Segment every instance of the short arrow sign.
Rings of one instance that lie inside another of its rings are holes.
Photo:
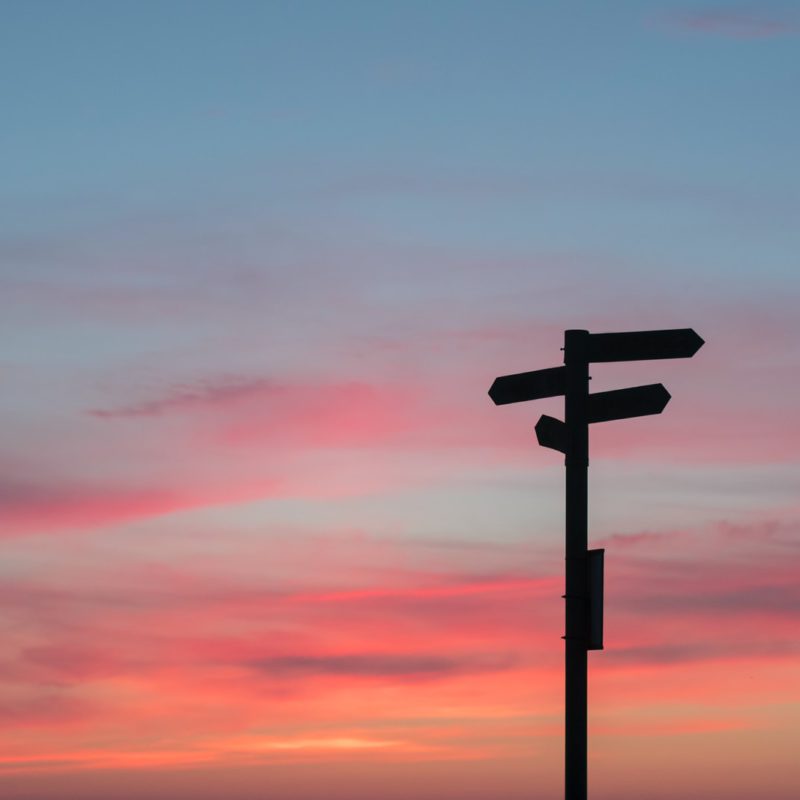
[[[598,393],[589,395],[588,412],[588,421],[592,423],[661,413],[670,399],[670,394],[661,383]]]
[[[535,430],[538,442],[540,446],[547,447],[561,452],[566,454],[566,425],[558,419],[546,415],[542,415],[535,426]]]
[[[563,395],[565,391],[565,366],[557,367],[499,377],[495,379],[488,392],[490,397],[496,405],[506,404]]]
[[[589,334],[588,358],[589,362],[603,362],[679,358],[692,357],[705,342],[692,328],[664,330],[614,333]]]

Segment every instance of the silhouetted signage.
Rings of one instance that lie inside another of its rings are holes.
[[[661,383],[591,394],[588,399],[588,422],[593,423],[661,413],[670,399],[670,394]]]
[[[590,334],[588,338],[588,362],[603,362],[684,358],[693,356],[705,342],[692,328],[633,332]]]
[[[589,426],[594,423],[661,413],[671,398],[662,383],[589,394],[590,363],[692,357],[705,342],[692,328],[667,330],[593,334],[585,330],[566,330],[564,340],[564,366],[498,377],[489,390],[490,398],[498,405],[565,395],[564,421],[543,414],[534,428],[539,445],[565,453],[566,546],[565,627],[565,701],[564,752],[565,800],[587,800],[587,659],[585,651],[603,649],[604,549],[588,550],[588,498]]]
[[[563,395],[565,391],[565,366],[546,369],[498,377],[494,381],[489,391],[489,396],[496,405],[500,405]]]
[[[671,397],[663,384],[648,385],[592,394],[588,398],[588,422],[593,423],[662,413]],[[535,430],[539,445],[565,453],[567,449],[567,429],[565,424],[559,420],[548,415],[542,415],[536,425]]]
[[[535,430],[538,442],[540,446],[547,447],[565,453],[567,445],[566,436],[566,427],[564,423],[557,419],[547,415],[542,415],[536,425]]]

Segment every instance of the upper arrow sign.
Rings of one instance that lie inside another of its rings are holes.
[[[488,392],[490,397],[496,405],[506,404],[563,395],[565,391],[565,367],[561,366],[529,372],[497,377]]]
[[[692,357],[705,342],[692,328],[664,330],[615,333],[598,333],[589,335],[588,362],[604,362],[661,359]]]
[[[588,421],[592,423],[661,413],[670,399],[670,394],[662,384],[648,385],[591,394],[588,399]]]

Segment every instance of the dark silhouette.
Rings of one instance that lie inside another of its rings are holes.
[[[603,573],[604,553],[602,549],[588,550],[587,513],[588,431],[590,423],[661,413],[671,397],[661,383],[589,395],[589,363],[594,362],[624,361],[690,357],[705,343],[691,328],[670,330],[592,334],[585,330],[566,330],[564,341],[564,366],[499,377],[492,384],[488,394],[496,405],[565,395],[565,422],[543,414],[535,428],[539,445],[565,453],[566,477],[566,592],[565,657],[565,800],[587,800],[587,651],[603,649]]]

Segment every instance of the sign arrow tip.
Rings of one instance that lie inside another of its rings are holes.
[[[663,384],[657,384],[660,388],[659,394],[662,401],[661,407],[657,413],[661,413],[664,409],[671,399],[671,395]]]
[[[496,406],[501,404],[497,398],[497,389],[498,379],[496,378],[493,382],[491,386],[488,391],[488,395]]]
[[[705,343],[705,340],[696,333],[693,329],[689,329],[691,332],[691,341],[693,349],[690,355],[690,357],[694,355]]]

